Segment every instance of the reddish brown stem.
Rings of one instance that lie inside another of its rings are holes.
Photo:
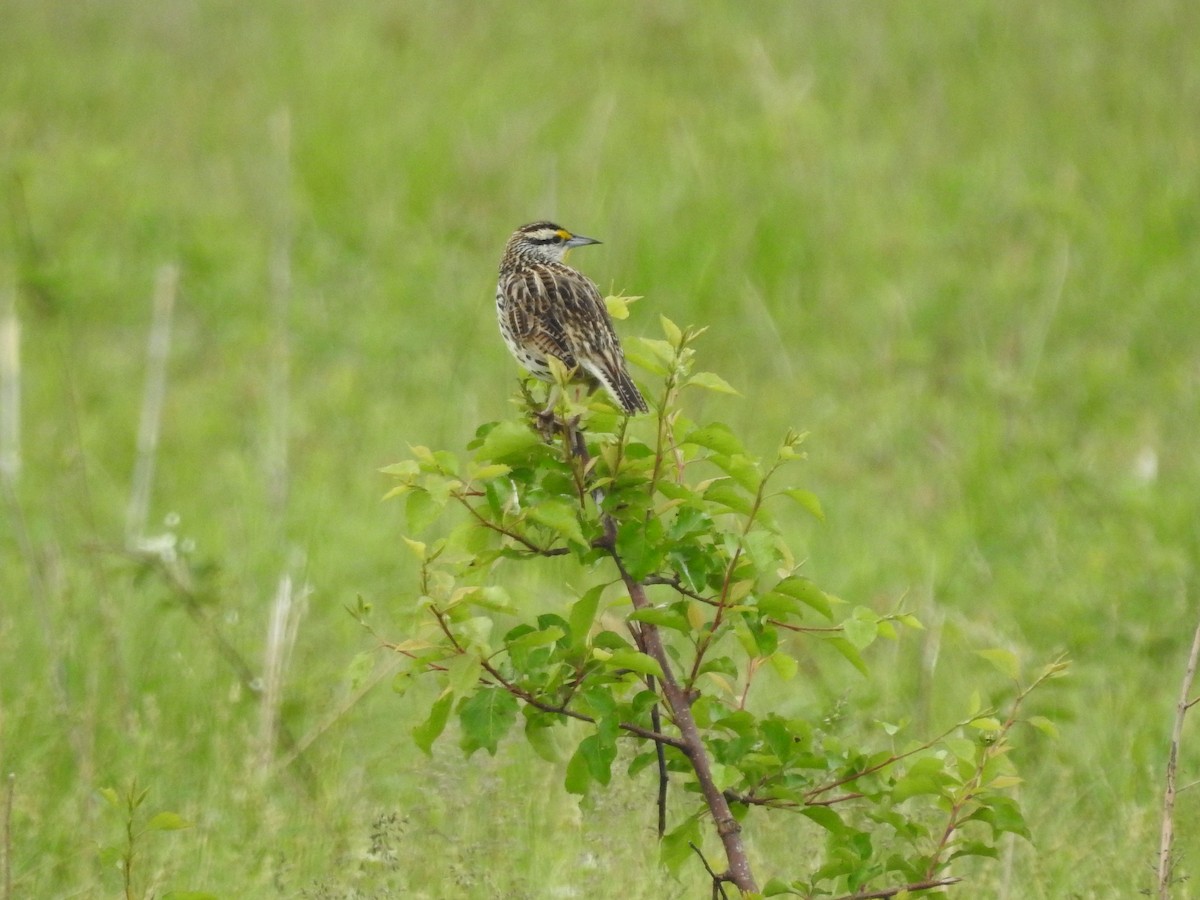
[[[679,684],[657,627],[648,623],[641,623],[641,633],[646,653],[657,661],[663,672],[662,691],[683,743],[682,751],[688,758],[695,773],[707,806],[712,815],[728,861],[728,878],[743,892],[757,892],[758,888],[740,834],[741,826],[733,816],[725,796],[715,783],[707,750],[691,710],[691,700],[686,690]],[[613,547],[611,552],[635,608],[639,610],[650,608],[643,584],[630,576]]]

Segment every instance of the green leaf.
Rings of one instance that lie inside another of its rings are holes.
[[[147,822],[146,826],[148,830],[165,831],[182,830],[192,827],[191,823],[175,812],[164,811],[156,814]]]
[[[123,866],[124,848],[113,845],[103,845],[98,848],[98,860],[104,869],[115,868],[119,869]]]
[[[838,637],[832,637],[827,640],[832,646],[864,676],[869,676],[869,670],[865,662],[854,645],[844,638]]]
[[[1032,838],[1019,807],[1011,798],[1000,795],[990,795],[982,807],[968,818],[985,822],[992,826],[994,837],[1006,832],[1017,834],[1027,839]]]
[[[499,613],[514,615],[519,612],[506,589],[498,585],[487,585],[469,590],[463,597],[463,601],[471,606]]]
[[[627,775],[632,778],[651,765],[657,762],[657,754],[654,750],[650,750],[637,755],[630,763],[627,769]]]
[[[974,741],[963,738],[947,738],[942,742],[955,756],[959,760],[967,763],[974,764],[979,750],[979,745]]]
[[[413,554],[418,560],[423,562],[426,558],[426,554],[427,548],[425,543],[423,542],[404,537],[403,540]]]
[[[374,653],[363,651],[354,656],[347,667],[346,676],[352,690],[356,689],[364,683],[373,671],[375,663],[375,657]]]
[[[411,478],[419,474],[420,470],[418,462],[412,459],[408,459],[382,467],[379,471],[384,474],[405,478]]]
[[[856,610],[854,616],[842,622],[845,636],[857,650],[861,650],[873,643],[878,634],[878,626],[873,613],[861,608]]]
[[[777,716],[772,716],[763,720],[759,725],[764,741],[781,763],[786,764],[791,758],[798,745],[795,740],[796,736],[785,720]]]
[[[789,497],[795,501],[803,508],[820,521],[825,521],[825,515],[819,499],[813,492],[801,489],[789,489],[783,491],[782,494]]]
[[[665,316],[660,314],[660,323],[664,333],[669,343],[677,348],[681,345],[683,338],[682,332],[678,326],[671,320]]]
[[[1051,720],[1043,716],[1032,716],[1027,720],[1028,724],[1044,733],[1050,737],[1055,738],[1059,737],[1059,731],[1057,725]]]
[[[498,424],[488,432],[477,452],[477,457],[483,460],[498,462],[508,459],[525,455],[530,450],[541,445],[541,439],[522,423],[513,421],[506,421]]]
[[[593,734],[583,738],[575,754],[582,757],[586,765],[591,779],[602,785],[608,785],[611,779],[611,767],[617,755],[617,749],[615,741],[605,741],[600,734]]]
[[[794,895],[800,893],[779,878],[772,878],[764,885],[762,896],[767,897],[790,894]]]
[[[660,519],[652,518],[647,521],[635,520],[623,523],[618,530],[616,549],[629,575],[637,581],[656,571],[663,564],[664,552],[661,546],[663,527]]]
[[[684,386],[696,386],[717,392],[740,396],[741,392],[733,387],[721,377],[711,372],[699,372],[687,379]]]
[[[669,367],[673,364],[675,356],[675,349],[672,345],[665,341],[654,339],[644,338],[640,338],[639,343],[648,350],[659,361]]]
[[[824,592],[808,579],[798,576],[790,576],[780,582],[772,589],[772,593],[778,593],[794,599],[810,607],[827,618],[832,619],[832,610],[834,598]]]
[[[606,663],[606,667],[610,669],[627,669],[641,674],[654,676],[661,679],[664,675],[658,662],[646,654],[635,650],[619,649],[612,651]]]
[[[682,443],[704,447],[726,456],[746,455],[744,448],[739,440],[728,426],[721,423],[714,423],[705,427],[691,431],[683,438]]]
[[[798,669],[798,661],[791,655],[783,651],[778,651],[769,657],[772,666],[780,677],[785,681],[789,681],[796,676]]]
[[[545,761],[553,763],[561,763],[562,757],[554,727],[541,723],[535,723],[533,719],[526,721],[525,732],[525,737],[536,754]]]
[[[940,796],[944,793],[944,779],[936,777],[933,773],[924,771],[914,771],[908,773],[897,781],[892,792],[892,800],[897,803],[901,802],[915,796],[929,795]]]
[[[477,467],[472,466],[468,473],[471,480],[485,481],[500,477],[509,474],[512,470],[511,466],[504,464],[495,463]]]
[[[665,835],[660,843],[660,859],[662,863],[673,875],[677,875],[683,863],[693,856],[691,845],[701,846],[702,841],[698,820],[693,816]]]
[[[1019,662],[1016,656],[1012,651],[1002,648],[993,648],[977,651],[978,655],[989,661],[999,671],[1013,681],[1019,680]]]
[[[495,621],[493,617],[485,616],[475,616],[456,622],[456,629],[460,637],[459,644],[472,648],[478,651],[482,658],[491,654],[490,637]]]
[[[752,508],[752,504],[749,498],[737,486],[727,479],[722,479],[717,481],[705,490],[704,497],[706,501],[716,503],[742,515],[750,515]]]
[[[767,531],[759,529],[755,529],[742,536],[742,546],[757,571],[761,573],[765,573],[772,570],[779,557],[777,536]]]
[[[757,465],[753,460],[742,454],[735,454],[728,456],[718,453],[714,453],[708,458],[711,462],[727,474],[741,486],[751,493],[756,493],[761,485],[762,477]]]
[[[444,730],[454,697],[450,691],[445,691],[432,706],[427,720],[412,729],[413,739],[417,746],[427,755],[431,755],[432,745]]]
[[[1003,725],[997,717],[988,717],[981,717],[974,719],[967,724],[971,727],[981,731],[1000,731]]]
[[[97,791],[111,806],[118,807],[122,806],[118,792],[113,787],[103,787]]]
[[[529,510],[528,517],[556,532],[561,536],[575,543],[586,546],[587,542],[581,529],[575,507],[567,502],[558,500],[548,500],[540,503]]]
[[[638,367],[663,378],[667,375],[669,363],[665,364],[657,358],[657,354],[641,352],[635,343],[634,345],[626,346],[625,353],[627,360]]]
[[[428,491],[421,489],[410,491],[405,507],[406,519],[409,531],[414,534],[422,534],[440,513],[440,507]]]
[[[518,700],[502,687],[482,688],[459,704],[458,713],[462,729],[461,747],[468,756],[478,749],[485,749],[494,756],[498,748],[498,742],[511,728],[515,721],[519,708]]]
[[[633,621],[639,621],[682,632],[687,634],[692,630],[691,625],[685,616],[678,609],[648,608],[632,612],[627,618]]]
[[[840,836],[846,833],[846,827],[836,812],[827,806],[805,806],[800,809],[801,813],[834,835]]]
[[[569,616],[569,624],[572,647],[578,650],[585,646],[593,623],[595,619],[600,598],[606,585],[600,584],[590,589],[572,605]]]
[[[531,631],[507,643],[510,648],[532,649],[537,647],[555,643],[565,635],[564,630],[558,626],[550,626],[544,629]]]
[[[959,845],[950,856],[948,860],[952,860],[966,856],[981,856],[994,859],[998,859],[999,855],[996,848],[982,841],[968,841]]]
[[[447,680],[448,686],[455,698],[461,698],[468,695],[476,689],[482,669],[482,660],[474,654],[468,653],[462,653],[451,660],[447,666]]]
[[[565,775],[564,786],[567,793],[579,796],[584,796],[588,793],[592,779],[590,768],[585,757],[577,748],[568,762]]]

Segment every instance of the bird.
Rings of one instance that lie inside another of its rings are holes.
[[[496,310],[501,334],[514,359],[538,379],[550,383],[555,382],[547,357],[554,357],[590,387],[602,386],[625,415],[649,412],[648,404],[628,373],[625,357],[603,299],[595,283],[563,261],[572,248],[602,243],[596,239],[575,234],[550,221],[537,221],[518,228],[509,238],[500,264],[496,295]],[[543,417],[549,415],[557,399],[557,389],[552,389]]]

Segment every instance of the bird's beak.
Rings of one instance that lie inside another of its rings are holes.
[[[588,245],[599,244],[602,242],[592,238],[579,235],[574,235],[564,245],[567,249]]]

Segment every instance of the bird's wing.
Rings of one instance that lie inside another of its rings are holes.
[[[508,298],[504,311],[510,333],[517,342],[532,348],[544,355],[551,355],[559,359],[569,368],[574,368],[577,363],[559,311],[563,305],[555,278],[547,271],[531,268],[511,277],[504,288]]]
[[[620,356],[620,345],[603,300],[597,287],[591,280],[576,271],[563,267],[552,271],[553,295],[558,298],[557,306],[568,346],[576,357],[583,358]]]
[[[604,387],[626,413],[648,411],[646,403],[629,374],[622,349],[604,302],[596,285],[584,276],[572,270],[556,270],[556,292],[562,301],[563,330],[569,347],[580,367]]]
[[[570,369],[580,369],[585,378],[603,385],[626,413],[645,412],[649,408],[629,375],[621,347],[603,300],[595,284],[581,274],[565,266],[544,265],[528,268],[513,275],[504,287],[508,301],[503,310],[509,331],[515,341],[544,355],[554,356]]]

